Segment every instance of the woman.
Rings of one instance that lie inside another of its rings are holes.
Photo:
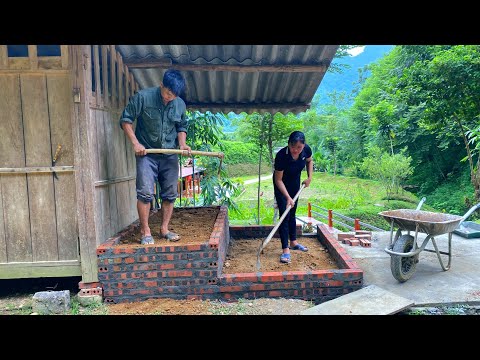
[[[307,174],[308,178],[301,183],[308,187],[312,179],[313,167],[312,154],[312,150],[305,142],[305,135],[299,131],[295,131],[290,134],[288,141],[288,146],[283,148],[276,154],[274,168],[275,169],[273,178],[275,198],[279,209],[280,215],[284,213],[289,204],[291,208],[279,227],[282,249],[282,253],[280,257],[280,262],[287,263],[291,262],[290,250],[308,251],[308,248],[297,242],[296,237],[296,214],[297,202],[293,203],[293,199],[300,188],[301,172],[307,165]],[[290,237],[290,249],[288,245]]]

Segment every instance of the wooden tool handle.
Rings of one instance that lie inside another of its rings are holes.
[[[189,155],[187,150],[172,149],[146,149],[146,152],[149,153],[158,154],[156,153],[163,154],[178,154],[189,157]],[[224,154],[221,152],[213,152],[201,151],[191,150],[191,155],[196,155],[209,156],[223,158]]]
[[[284,212],[280,218],[277,223],[268,236],[263,242],[259,250],[259,254],[271,239],[282,222],[292,207],[289,205]],[[300,194],[305,187],[305,183],[304,185],[303,183],[301,187],[293,199],[293,202],[297,201],[298,198]]]

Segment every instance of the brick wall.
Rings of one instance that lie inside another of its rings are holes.
[[[310,271],[258,272],[254,273],[221,274],[229,243],[238,239],[267,237],[274,226],[229,226],[227,208],[221,206],[211,235],[204,244],[163,246],[119,245],[119,239],[125,231],[107,241],[97,248],[99,280],[103,288],[104,302],[116,303],[145,300],[151,298],[196,299],[218,299],[233,301],[240,298],[279,297],[304,299],[320,303],[361,288],[363,283],[363,272],[325,228],[318,226],[318,239],[326,246],[341,269]],[[301,235],[301,226],[297,225],[297,234]]]

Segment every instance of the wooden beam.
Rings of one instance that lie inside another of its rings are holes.
[[[137,68],[141,68],[145,69],[154,68],[167,69],[171,68],[184,71],[216,71],[239,72],[243,73],[264,72],[294,73],[317,72],[326,72],[327,66],[322,64],[316,65],[274,65],[276,64],[268,65],[237,65],[215,64],[172,64],[171,62],[167,62],[163,60],[151,60],[147,61],[124,62],[130,69]]]
[[[37,49],[37,45],[28,45],[28,52],[30,64],[30,69],[34,70],[37,69],[38,69],[38,62]]]
[[[88,99],[88,94],[91,88],[91,56],[90,45],[74,45],[72,49],[72,81],[74,89],[79,89],[79,102],[75,102],[73,108],[72,126],[73,140],[76,191],[78,228],[82,276],[82,282],[98,282],[98,269],[96,251],[97,227],[95,219],[97,214],[97,208],[95,202],[95,189],[93,184],[96,176],[94,163],[95,159],[93,129],[95,129],[94,120],[91,115]]]
[[[0,45],[0,69],[4,69],[8,67],[8,56],[7,45]]]
[[[261,109],[265,110],[272,109],[305,109],[311,106],[309,103],[248,103],[246,104],[238,103],[187,103],[187,108],[192,109],[203,108],[201,109],[211,108],[220,109],[220,108],[240,110],[257,109]]]
[[[73,172],[75,171],[73,166],[57,166],[53,167],[33,167],[11,168],[0,168],[0,173],[12,174],[27,173],[41,173],[64,172]]]
[[[82,275],[80,261],[76,260],[70,260],[66,261],[57,261],[35,262],[34,263],[28,262],[12,262],[4,264],[0,264],[0,279],[36,278],[45,277],[59,277],[80,276]]]

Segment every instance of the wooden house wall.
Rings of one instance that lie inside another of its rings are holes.
[[[0,278],[20,278],[54,276],[82,276],[83,282],[97,282],[96,247],[117,232],[137,219],[135,185],[135,160],[133,150],[118,122],[122,110],[130,96],[139,88],[113,45],[89,45],[61,46],[61,56],[44,57],[37,55],[37,45],[28,45],[28,56],[11,57],[7,46],[0,45],[0,167]],[[61,148],[56,166],[52,168],[52,160],[59,144]],[[58,179],[54,179],[53,170],[57,173]]]
[[[71,125],[72,109],[70,55],[67,46],[61,46],[61,56],[37,57],[37,45],[28,45],[28,57],[8,57],[8,47],[0,44],[0,249],[0,278],[13,278],[80,275],[80,270],[75,183],[73,166],[74,158]],[[52,170],[52,160],[59,144],[61,148],[55,169],[58,179],[54,178]]]
[[[115,49],[113,45],[91,45],[92,61],[92,87],[90,97],[90,115],[94,124],[93,135],[95,165],[95,187],[97,235],[97,246],[137,219],[135,183],[136,176],[135,159],[133,149],[119,124],[119,118],[129,98],[138,88],[128,68],[123,64],[121,56]]]

